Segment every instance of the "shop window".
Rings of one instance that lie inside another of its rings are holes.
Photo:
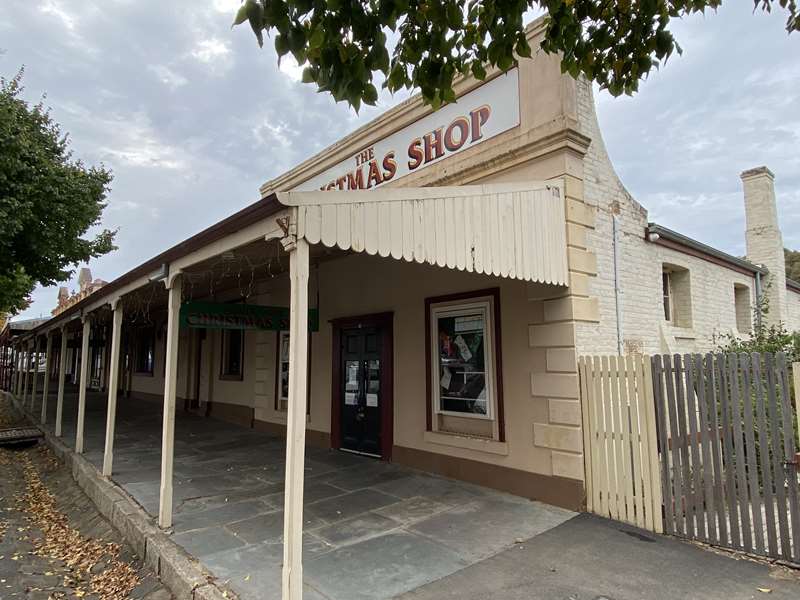
[[[289,331],[280,331],[278,335],[277,393],[277,403],[276,408],[283,411],[287,410],[288,406],[289,386]]]
[[[470,298],[454,302],[430,303],[430,321],[431,383],[433,408],[437,414],[492,420],[496,415],[497,366],[495,359],[494,298],[485,296],[480,298]]]
[[[222,359],[221,374],[221,379],[239,380],[243,379],[243,361],[244,339],[244,331],[240,329],[231,329],[222,331],[222,351],[221,355]]]
[[[662,268],[662,293],[664,317],[666,321],[677,327],[688,328],[692,327],[691,287],[689,270],[683,267],[664,264]]]
[[[737,331],[744,333],[750,333],[752,326],[750,299],[750,288],[742,284],[734,284],[734,296],[736,323]]]
[[[138,374],[152,375],[154,370],[154,363],[155,333],[153,328],[138,330],[136,337],[135,366],[135,372]]]

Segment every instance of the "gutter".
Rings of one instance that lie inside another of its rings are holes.
[[[750,262],[721,251],[662,226],[654,223],[648,223],[645,233],[645,238],[648,242],[657,243],[661,240],[671,242],[721,261],[739,270],[754,274],[767,275],[769,272],[767,268]],[[672,244],[661,244],[670,246]]]

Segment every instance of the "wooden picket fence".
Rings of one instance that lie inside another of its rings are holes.
[[[586,472],[587,506],[589,511],[656,532],[662,532],[661,495],[652,383],[651,363],[647,356],[625,356],[580,357],[579,362],[581,389]]]
[[[668,533],[721,546],[800,563],[800,512],[793,409],[785,354],[750,354],[666,355],[653,357],[654,395],[660,444],[665,529]]]
[[[798,479],[795,415],[800,415],[800,407],[792,403],[789,369],[784,353],[766,354],[732,354],[580,357],[579,362],[583,416],[588,511],[644,528],[800,564],[800,487]],[[800,388],[800,364],[795,365],[795,386]]]

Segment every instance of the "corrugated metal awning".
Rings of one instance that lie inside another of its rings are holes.
[[[310,243],[370,254],[502,277],[567,286],[568,280],[564,200],[558,185],[536,182],[521,184],[502,184],[422,188],[380,188],[375,190],[286,192],[276,194],[283,205],[296,207],[296,236],[304,238]]]

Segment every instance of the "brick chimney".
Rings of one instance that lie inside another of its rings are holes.
[[[767,167],[763,166],[741,172],[741,178],[743,183],[746,220],[746,245],[747,259],[756,264],[765,266],[769,271],[767,279],[770,288],[766,291],[769,301],[769,311],[766,322],[773,324],[787,321],[787,300],[784,251],[782,236],[778,223],[777,207],[774,186],[774,175]]]

